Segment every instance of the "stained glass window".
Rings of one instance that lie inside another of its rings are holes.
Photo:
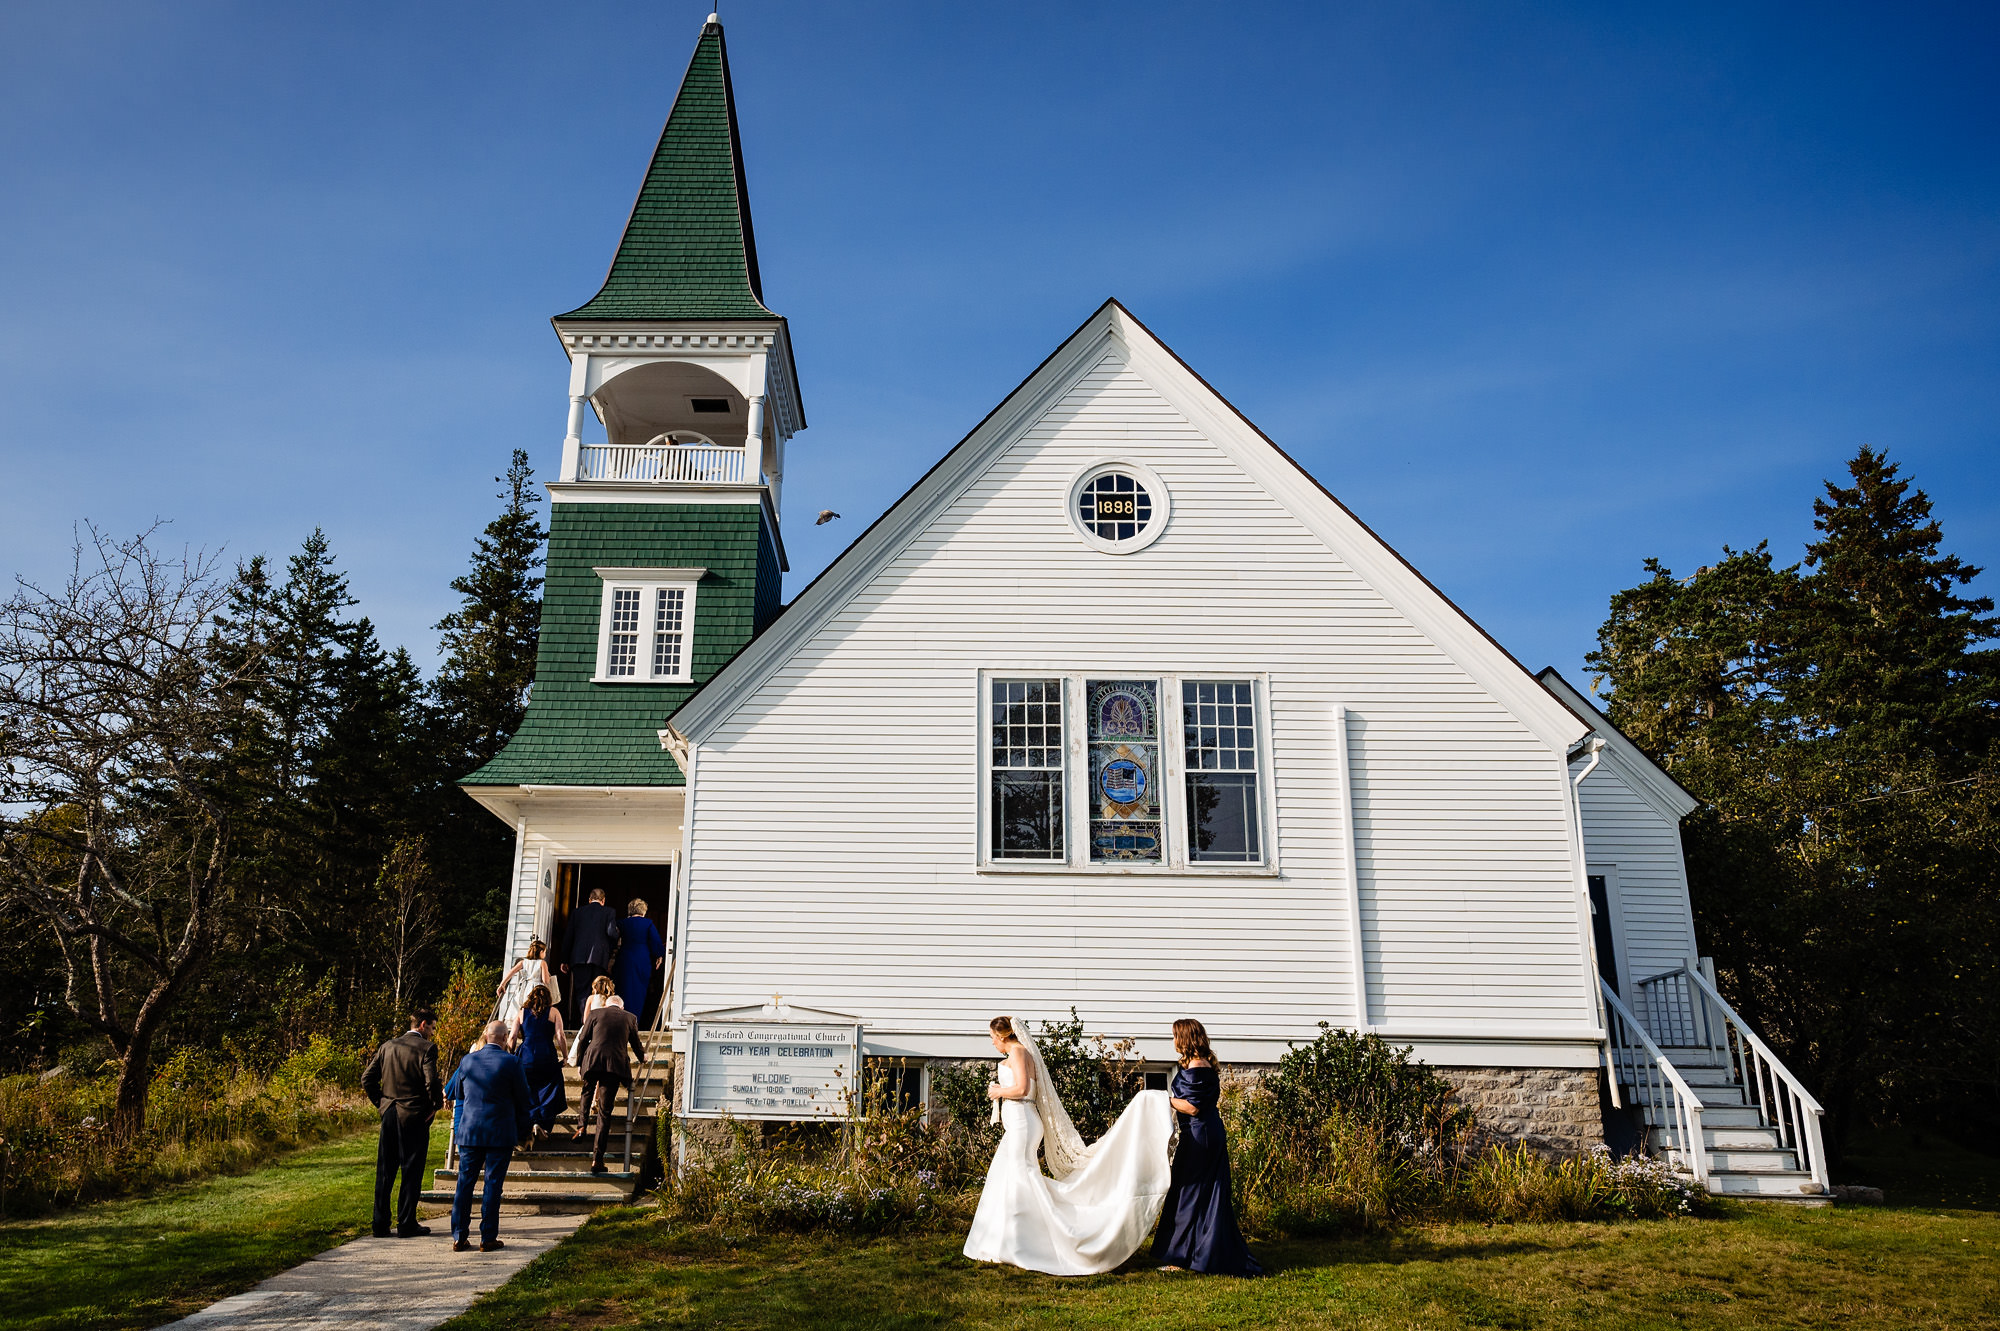
[[[686,595],[684,588],[656,588],[655,620],[653,634],[652,673],[655,678],[677,678],[682,672],[684,610]]]
[[[637,669],[640,608],[640,591],[635,588],[615,588],[613,592],[608,649],[605,674],[616,677],[635,676]]]
[[[1151,680],[1088,680],[1085,685],[1089,771],[1090,858],[1094,862],[1161,862],[1164,851],[1158,778],[1159,732],[1157,681]]]
[[[1118,471],[1107,471],[1086,483],[1078,493],[1078,516],[1085,530],[1104,540],[1119,542],[1136,539],[1152,519],[1153,501],[1145,487],[1131,475]]]
[[[996,859],[1063,860],[1063,776],[1065,747],[1062,710],[1062,683],[1061,679],[993,680],[991,687],[991,856]]]
[[[1188,857],[1191,862],[1258,863],[1261,859],[1254,689],[1250,681],[1185,681],[1182,686],[1184,745],[1188,814]]]

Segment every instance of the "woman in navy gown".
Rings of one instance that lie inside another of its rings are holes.
[[[552,1009],[551,996],[546,986],[536,984],[527,997],[514,1031],[513,1049],[519,1059],[531,1093],[529,1115],[533,1137],[546,1138],[556,1118],[567,1108],[561,1049],[562,1027],[560,1013]]]
[[[646,1003],[654,974],[662,965],[665,952],[664,944],[656,927],[647,919],[648,905],[643,899],[634,897],[627,905],[628,917],[621,923],[617,953],[610,969],[614,984],[626,1010],[644,1025],[647,1020]]]
[[[1225,1129],[1217,1109],[1221,1081],[1204,1027],[1195,1019],[1180,1019],[1173,1026],[1174,1043],[1181,1063],[1170,1084],[1171,1101],[1181,1130],[1153,1249],[1153,1260],[1164,1268],[1243,1276],[1261,1275],[1264,1269],[1249,1252],[1234,1217]]]

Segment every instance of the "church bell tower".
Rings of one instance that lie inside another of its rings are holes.
[[[584,304],[551,320],[569,364],[567,426],[551,497],[547,567],[535,680],[525,721],[500,756],[461,782],[471,796],[516,827],[522,842],[508,946],[511,960],[531,935],[547,939],[566,906],[549,873],[536,892],[529,881],[538,824],[564,820],[581,802],[645,822],[668,856],[678,847],[683,774],[658,737],[665,718],[779,613],[785,560],[780,517],[786,446],[805,425],[787,323],[764,303],[723,28],[712,14],[702,29],[602,287]],[[591,413],[603,424],[603,443],[584,439]]]

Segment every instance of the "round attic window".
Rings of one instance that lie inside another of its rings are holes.
[[[1159,477],[1149,469],[1127,461],[1109,461],[1095,465],[1078,476],[1070,488],[1068,512],[1072,524],[1084,541],[1102,552],[1123,554],[1136,552],[1151,544],[1162,533],[1169,515],[1168,494]]]

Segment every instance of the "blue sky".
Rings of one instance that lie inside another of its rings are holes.
[[[792,595],[1106,297],[1115,295],[1529,666],[1578,673],[1611,592],[1635,582],[1647,554],[1689,572],[1722,546],[1768,539],[1787,561],[1810,535],[1810,499],[1861,443],[1889,448],[1933,495],[1952,547],[1981,566],[2000,563],[2000,16],[1993,6],[864,4],[723,1],[768,303],[791,318],[811,428],[793,444],[786,488]],[[15,4],[0,21],[0,573],[58,574],[76,520],[127,531],[161,516],[179,541],[282,557],[322,525],[382,635],[434,666],[434,632],[514,446],[552,476],[565,417],[565,363],[546,319],[595,291],[706,10],[700,0],[639,4]]]

